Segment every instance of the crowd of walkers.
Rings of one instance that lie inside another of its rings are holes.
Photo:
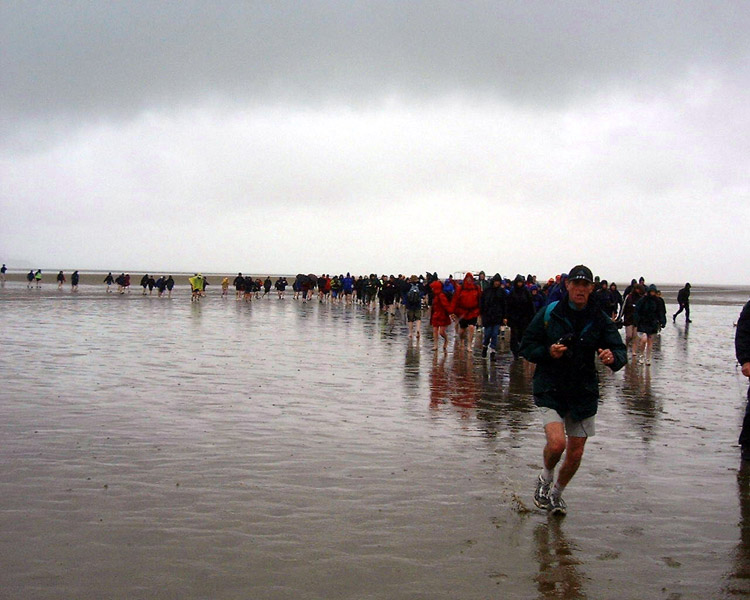
[[[456,280],[451,274],[444,280],[435,272],[422,275],[362,275],[298,274],[290,284],[286,277],[259,279],[238,273],[233,282],[236,299],[248,302],[265,297],[273,290],[279,299],[284,299],[287,287],[291,287],[294,300],[347,305],[357,304],[370,311],[378,310],[385,315],[394,315],[397,309],[405,310],[409,339],[420,337],[423,314],[429,320],[436,350],[442,340],[443,349],[447,349],[449,330],[454,328],[459,345],[472,348],[478,327],[482,332],[482,356],[494,359],[498,350],[498,341],[501,336],[509,336],[510,351],[517,359],[523,334],[536,313],[565,296],[567,273],[562,273],[541,283],[532,275],[518,275],[511,280],[497,273],[490,278],[481,270],[476,277],[471,272]],[[616,283],[595,277],[593,299],[597,306],[621,328],[625,329],[627,348],[638,362],[651,364],[654,337],[666,324],[666,307],[660,291],[654,284],[647,285],[644,278],[633,279],[622,293]],[[689,323],[689,300],[690,286],[689,282],[678,294],[680,308],[673,316],[673,322],[683,310]],[[222,283],[222,296],[226,296],[229,282],[227,277]]]
[[[517,359],[523,334],[536,313],[565,295],[567,274],[563,273],[540,283],[534,275],[516,275],[512,280],[497,273],[489,278],[481,270],[475,278],[471,272],[455,280],[452,274],[443,280],[435,272],[412,276],[360,275],[299,274],[290,281],[285,276],[260,278],[238,273],[235,278],[224,277],[221,283],[221,295],[226,298],[232,285],[237,300],[248,302],[271,295],[284,300],[289,287],[295,300],[347,305],[358,304],[370,311],[380,310],[384,315],[394,315],[397,309],[405,310],[409,339],[421,337],[423,314],[432,328],[435,349],[442,343],[443,349],[447,348],[449,330],[454,328],[458,343],[471,349],[478,329],[482,336],[482,356],[496,359],[499,339],[508,338],[510,350]],[[625,344],[635,361],[651,364],[654,338],[667,323],[666,306],[655,284],[647,285],[643,277],[634,280],[621,292],[616,283],[595,277],[593,297],[599,308],[625,330]],[[141,294],[171,297],[176,282],[172,275],[155,277],[146,273],[140,280]],[[124,272],[115,277],[110,271],[103,280],[107,293],[127,294],[131,292],[131,275]],[[683,311],[687,323],[691,323],[689,304],[690,284],[686,283],[677,296],[679,308],[672,316],[674,322]],[[206,293],[208,278],[197,273],[189,278],[192,301],[199,301]],[[41,288],[42,272],[30,270],[26,276],[28,288]],[[71,275],[71,291],[78,291],[80,275],[76,270]],[[60,290],[68,280],[61,270],[55,277]]]

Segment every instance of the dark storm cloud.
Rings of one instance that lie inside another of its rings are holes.
[[[524,103],[557,105],[575,96],[592,94],[606,87],[660,86],[683,77],[689,70],[714,65],[747,78],[749,10],[743,2],[342,2],[7,2],[0,4],[1,114],[7,128],[11,119],[27,116],[126,114],[153,106],[190,105],[213,95],[250,103],[364,102],[392,94],[429,97],[459,92],[495,96]]]

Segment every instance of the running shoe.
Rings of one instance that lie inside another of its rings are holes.
[[[545,481],[540,473],[538,479],[536,489],[534,495],[534,502],[537,507],[544,510],[548,510],[550,507],[550,502],[549,493],[552,485],[552,481]]]
[[[567,512],[567,508],[566,504],[562,498],[558,495],[548,495],[548,510],[550,514],[565,515]]]

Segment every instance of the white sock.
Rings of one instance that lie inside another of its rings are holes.
[[[554,478],[554,471],[546,468],[547,467],[543,467],[541,475],[542,479],[546,482],[552,482]]]
[[[550,496],[555,496],[559,498],[561,496],[564,489],[564,486],[560,486],[559,482],[555,482],[555,483],[551,490],[550,491]]]

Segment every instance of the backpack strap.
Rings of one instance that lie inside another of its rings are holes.
[[[550,320],[550,316],[552,311],[557,305],[559,301],[554,301],[550,303],[549,303],[545,309],[544,318],[544,327],[547,328]]]

